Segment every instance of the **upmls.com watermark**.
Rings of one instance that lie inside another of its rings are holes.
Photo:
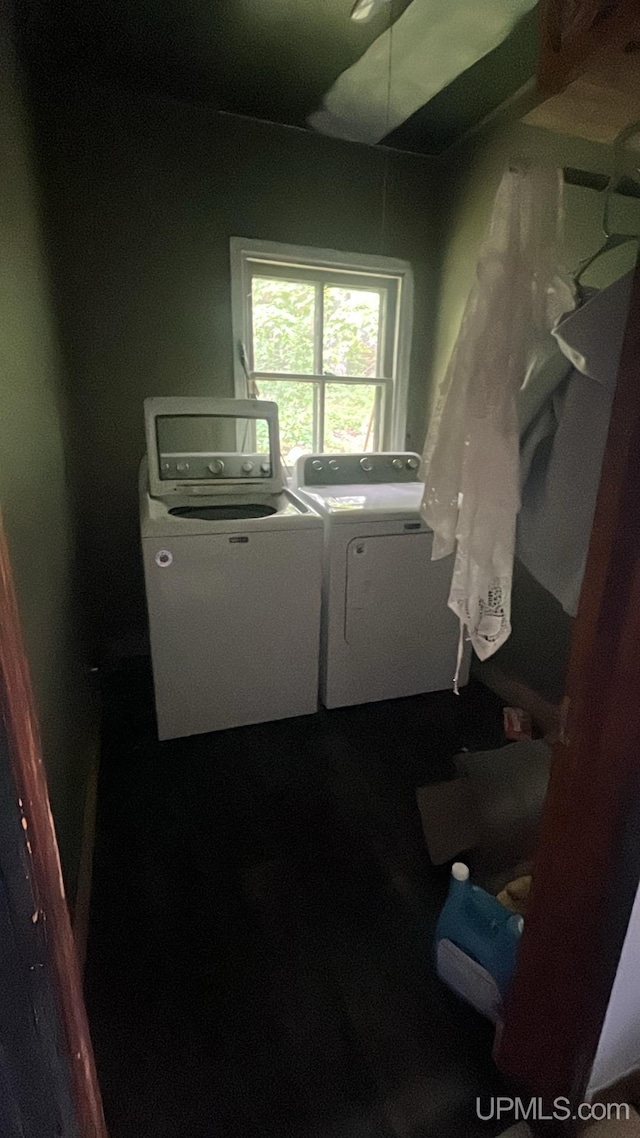
[[[523,1121],[528,1122],[579,1120],[583,1121],[630,1120],[630,1108],[628,1104],[593,1102],[583,1102],[574,1107],[567,1098],[558,1097],[549,1104],[538,1096],[527,1100],[519,1097],[498,1096],[485,1099],[476,1098],[476,1114],[481,1121],[502,1120],[513,1122]]]

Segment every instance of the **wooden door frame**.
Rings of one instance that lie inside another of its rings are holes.
[[[633,34],[633,30],[637,23],[637,0],[617,0],[617,4],[604,4],[597,0],[582,0],[574,32],[564,37],[562,33],[561,0],[542,0],[540,7],[540,54],[537,81],[537,89],[545,98],[562,90],[586,68],[591,60],[599,56],[606,50],[622,50]]]
[[[0,515],[0,709],[5,727],[15,792],[22,815],[22,828],[30,880],[36,904],[34,919],[45,921],[47,949],[61,1029],[69,1070],[79,1138],[108,1138],[106,1129],[83,997],[81,977],[64,889],[60,860],[51,811],[28,664],[24,647],[7,543]]]
[[[496,1060],[502,1070],[548,1101],[565,1094],[577,1102],[584,1097],[640,876],[640,264],[636,271],[583,586],[573,634],[567,681],[568,712],[565,739],[555,745],[549,788],[535,861],[533,895]]]

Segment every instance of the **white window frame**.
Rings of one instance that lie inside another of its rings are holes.
[[[409,262],[389,257],[289,245],[275,242],[232,237],[230,241],[232,320],[235,392],[237,398],[245,399],[251,396],[245,365],[253,376],[251,312],[251,279],[257,262],[268,276],[270,266],[280,269],[287,266],[299,272],[309,271],[309,278],[313,278],[313,270],[335,271],[337,285],[343,276],[362,278],[362,286],[366,288],[369,277],[373,289],[386,279],[394,285],[396,296],[392,351],[388,376],[355,377],[312,374],[302,377],[297,373],[255,373],[256,383],[259,379],[305,381],[318,385],[334,382],[378,384],[385,392],[381,414],[379,450],[405,449],[406,443],[406,425],[413,314],[413,272]]]

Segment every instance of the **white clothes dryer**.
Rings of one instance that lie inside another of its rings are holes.
[[[140,482],[141,534],[159,739],[166,739],[311,713],[317,711],[323,524],[314,509],[282,485],[276,404],[254,400],[163,398],[146,400],[147,458],[142,462]]]
[[[420,460],[416,453],[307,455],[297,461],[294,478],[297,493],[323,517],[325,525],[320,699],[329,708],[394,698],[450,688],[456,670],[460,623],[447,605],[454,557],[431,561],[433,535],[421,518],[420,508],[424,487],[418,479]],[[467,683],[470,653],[466,648],[460,673],[459,685]]]

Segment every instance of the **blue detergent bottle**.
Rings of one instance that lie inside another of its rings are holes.
[[[524,924],[522,917],[509,911],[494,897],[470,881],[468,866],[461,862],[455,862],[452,867],[449,894],[438,920],[435,937],[436,958],[439,975],[466,999],[479,1006],[469,994],[474,985],[473,961],[492,978],[499,993],[500,1000],[504,1001],[515,969],[518,947]],[[441,954],[437,951],[441,941],[449,941],[470,961],[463,983],[450,980],[450,970],[441,968]],[[482,981],[480,970],[476,968],[475,977],[478,984]]]

